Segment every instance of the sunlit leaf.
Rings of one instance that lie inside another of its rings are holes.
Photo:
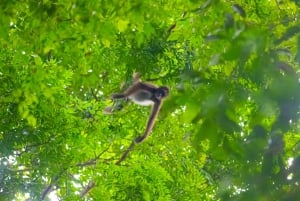
[[[119,31],[122,32],[123,32],[127,29],[129,22],[130,21],[126,20],[119,19],[117,22],[117,26]]]

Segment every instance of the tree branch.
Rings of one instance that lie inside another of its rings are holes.
[[[86,188],[84,188],[82,192],[80,194],[80,198],[83,198],[95,185],[96,184],[92,181],[89,181],[88,186],[87,184]]]
[[[58,181],[59,179],[62,175],[67,169],[66,167],[65,169],[61,170],[61,172],[54,177],[52,181],[44,190],[41,197],[41,200],[44,200],[46,197],[51,191],[53,187]],[[77,163],[79,164],[69,166],[69,168],[76,167],[74,166],[82,167],[91,165],[95,165],[97,161],[98,160],[99,160],[102,155],[110,148],[111,144],[109,146],[100,153],[94,158],[82,163]],[[94,187],[94,182],[92,181],[90,181],[88,185],[82,192],[80,195],[82,197],[87,194],[87,193],[90,189]]]
[[[57,182],[62,175],[67,169],[64,169],[62,170],[55,176],[51,182],[44,190],[41,197],[41,200],[44,200],[48,194],[49,194],[53,187]]]

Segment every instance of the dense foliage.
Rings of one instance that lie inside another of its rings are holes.
[[[155,200],[295,200],[300,197],[299,185],[300,151],[300,88],[299,84],[300,44],[299,3],[295,1],[279,0],[266,1],[252,0],[247,1],[191,0],[132,1],[36,0],[2,0],[0,6],[0,113],[2,117],[0,123],[0,200]],[[115,165],[133,139],[143,132],[150,109],[123,102],[117,102],[119,110],[109,115],[102,112],[104,108],[113,104],[109,97],[111,93],[120,91],[131,82],[133,72],[141,72],[143,80],[170,87],[171,95],[164,103],[153,131],[148,139],[135,147],[121,164]]]

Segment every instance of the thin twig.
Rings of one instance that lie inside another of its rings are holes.
[[[94,158],[82,163],[77,163],[76,166],[81,167],[92,165],[95,165],[97,161],[98,160],[99,160],[102,155],[106,152],[107,152],[111,145],[111,143],[109,146],[100,153]]]
[[[91,87],[90,91],[92,95],[96,101],[99,101],[97,95],[95,94],[93,89]]]

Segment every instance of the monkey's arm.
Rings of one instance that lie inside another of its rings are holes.
[[[112,99],[119,99],[126,98],[127,97],[125,93],[114,93],[116,94],[112,94],[111,98],[112,96]]]
[[[117,93],[112,95],[113,100],[114,99],[117,99],[126,98],[135,93],[139,90],[144,90],[148,91],[152,93],[154,93],[157,88],[156,86],[150,84],[146,84],[139,82],[136,83],[129,88],[123,93]]]
[[[150,134],[153,128],[155,122],[155,118],[156,119],[161,107],[162,103],[162,101],[156,101],[152,109],[151,113],[148,120],[146,129],[144,133],[144,135],[137,137],[135,140],[136,143],[140,143],[144,141]]]

